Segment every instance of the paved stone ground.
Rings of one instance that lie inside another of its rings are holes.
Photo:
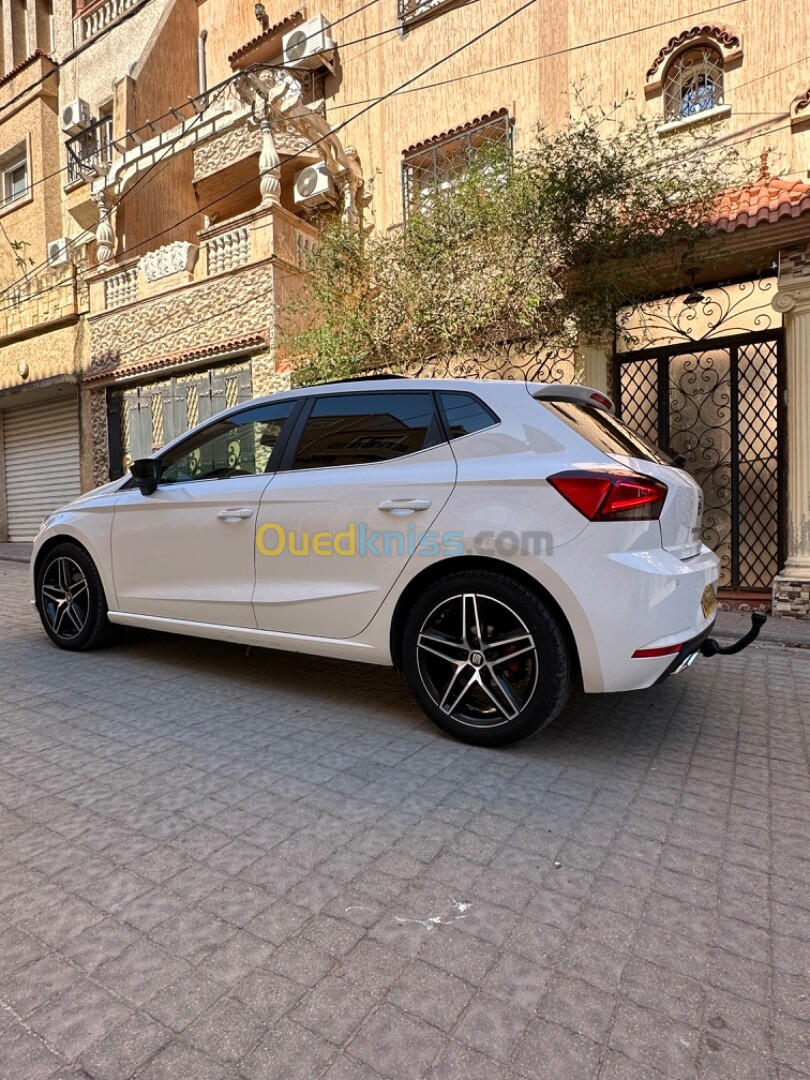
[[[484,751],[450,741],[424,722],[400,678],[392,672],[157,635],[133,634],[103,653],[61,654],[46,641],[27,602],[25,567],[0,561],[0,1077],[4,1080],[220,1080],[416,1080],[587,1080],[794,1079],[810,1076],[810,866],[807,726],[810,720],[809,652],[766,646],[703,663],[655,690],[606,698],[577,696],[553,728],[509,751]]]

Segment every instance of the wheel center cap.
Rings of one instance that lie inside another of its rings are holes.
[[[484,662],[484,655],[479,651],[473,651],[470,653],[469,660],[470,664],[475,668],[479,668],[483,666]]]
[[[65,595],[65,600],[68,604],[72,602],[72,595],[70,592],[66,592]]]

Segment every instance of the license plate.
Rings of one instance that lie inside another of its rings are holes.
[[[709,585],[704,588],[701,600],[701,605],[704,617],[708,618],[714,613],[717,607],[717,598],[713,584]]]

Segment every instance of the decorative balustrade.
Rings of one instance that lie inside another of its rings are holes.
[[[79,16],[81,41],[86,41],[95,36],[127,12],[139,4],[143,0],[106,0]]]
[[[216,236],[207,241],[207,267],[209,276],[235,269],[248,263],[251,257],[251,249],[250,228],[244,226]]]
[[[138,267],[131,267],[107,279],[104,284],[105,292],[105,306],[107,310],[113,309],[135,301],[139,295],[138,272]]]

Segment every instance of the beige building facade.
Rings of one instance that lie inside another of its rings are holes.
[[[759,180],[726,199],[717,214],[724,255],[620,318],[616,342],[585,346],[578,357],[556,364],[551,377],[580,378],[614,394],[625,420],[683,457],[705,488],[707,537],[721,552],[726,603],[773,607],[790,615],[810,612],[810,181],[810,69],[803,43],[810,39],[810,8],[785,0],[777,20],[764,0],[718,5],[696,16],[687,0],[582,4],[415,0],[292,4],[210,0],[3,0],[0,153],[4,186],[0,222],[0,380],[0,537],[24,538],[44,502],[121,474],[129,463],[224,406],[284,385],[289,376],[277,346],[320,222],[334,215],[368,230],[396,226],[489,143],[525,149],[540,124],[555,128],[582,102],[609,103],[628,92],[675,154],[682,134],[697,128],[739,148],[759,166]],[[43,480],[43,428],[49,418],[71,464],[71,479]],[[643,334],[622,334],[622,318],[643,318]],[[39,480],[26,477],[26,460],[36,460]]]

